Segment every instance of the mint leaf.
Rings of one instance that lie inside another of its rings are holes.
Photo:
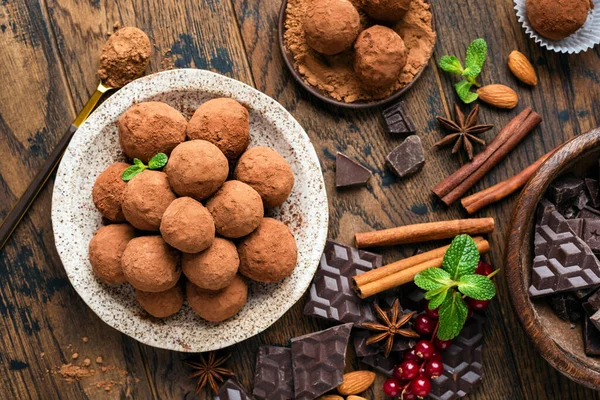
[[[480,38],[473,41],[468,47],[465,62],[466,67],[463,73],[464,77],[475,78],[481,73],[481,71],[487,57],[487,44],[485,40]]]
[[[447,72],[463,75],[463,69],[462,65],[460,61],[457,57],[453,56],[443,56],[440,60],[439,64],[442,69]]]
[[[144,169],[146,168],[146,166],[140,159],[136,158],[134,158],[133,161],[135,166],[137,166]]]
[[[446,271],[442,269],[438,268],[429,268],[417,274],[414,279],[415,284],[422,289],[429,291],[438,289],[442,287],[448,287],[453,285],[454,283],[450,277],[450,274]]]
[[[466,80],[463,80],[455,84],[455,88],[460,98],[465,104],[469,104],[476,100],[479,96],[477,93],[469,91],[474,84]]]
[[[162,153],[158,153],[149,161],[148,166],[149,168],[153,170],[157,170],[162,168],[167,164],[168,158],[166,154]]]
[[[468,235],[462,235],[455,237],[445,254],[443,260],[442,269],[448,272],[452,280],[456,280],[465,275],[473,274],[476,268],[480,258],[480,255],[475,241]]]
[[[437,290],[433,290],[426,293],[425,296],[426,299],[429,300],[428,307],[432,310],[438,308],[445,300],[447,296],[449,289],[448,287],[444,287]]]
[[[436,336],[441,340],[451,340],[460,334],[466,320],[468,313],[468,308],[460,293],[454,291],[451,295],[446,297],[439,310],[439,328]]]
[[[458,288],[460,292],[467,296],[477,300],[491,300],[496,294],[495,285],[487,276],[475,275],[467,275],[463,276],[459,279]]]
[[[138,165],[133,165],[129,167],[122,173],[121,177],[125,182],[129,181],[135,176],[141,172],[145,169],[146,169],[145,164],[142,168]]]

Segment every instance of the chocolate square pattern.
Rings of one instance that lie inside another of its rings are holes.
[[[294,398],[294,393],[291,349],[277,346],[260,346],[257,357],[253,393],[258,399],[275,400],[288,400]]]

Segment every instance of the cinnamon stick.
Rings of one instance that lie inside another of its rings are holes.
[[[489,188],[476,193],[461,200],[461,203],[468,213],[472,214],[486,207],[503,199],[524,186],[531,177],[537,170],[548,158],[553,152],[553,151],[546,154],[516,175]]]
[[[460,234],[467,234],[471,235],[484,234],[493,232],[495,225],[493,218],[481,218],[479,219],[471,219],[443,221],[403,226],[384,230],[370,232],[356,233],[355,236],[356,247],[361,248],[383,246],[422,242],[443,239],[452,238]]]
[[[438,268],[442,266],[443,260],[443,256],[441,257],[435,258],[399,271],[372,282],[361,285],[355,285],[354,288],[359,297],[363,299],[393,288],[405,284],[414,280],[415,275],[429,268]],[[485,240],[481,240],[477,244],[480,255],[489,252],[489,242]]]

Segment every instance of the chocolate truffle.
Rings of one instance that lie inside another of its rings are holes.
[[[526,12],[531,25],[540,35],[552,40],[561,40],[569,36],[578,30],[585,24],[592,6],[591,0],[526,0]]]
[[[125,216],[123,215],[122,206],[123,195],[127,184],[121,177],[122,174],[130,165],[126,163],[118,162],[110,165],[96,178],[92,192],[93,201],[96,207],[104,217],[114,222],[125,222]]]
[[[163,239],[170,245],[183,252],[190,253],[197,253],[206,249],[211,245],[215,237],[215,225],[212,217],[208,210],[199,202],[189,197],[181,197],[172,202],[163,214],[160,229]]]
[[[250,138],[249,115],[247,109],[235,100],[228,98],[216,98],[208,101],[202,104],[196,111],[189,122],[187,129],[187,137],[191,140],[199,139],[208,141],[216,145],[230,161],[234,161],[245,151],[249,144]]]
[[[121,259],[127,245],[135,236],[134,228],[127,224],[114,224],[101,227],[96,233],[89,244],[89,251],[88,256],[93,270],[97,277],[110,284],[124,283],[126,280],[121,267]]]
[[[240,265],[239,269],[241,273],[251,279],[261,282],[277,282],[292,274],[297,262],[297,248],[295,239],[287,226],[277,220],[270,218],[264,218],[258,228],[252,233],[241,241],[238,246],[238,251],[240,259]]]
[[[158,231],[160,226],[162,217],[166,209],[176,197],[171,190],[166,174],[158,171],[145,170],[137,175],[128,183],[123,196],[122,208],[124,215],[128,222],[136,228],[141,230],[152,231]]]
[[[207,206],[208,210],[214,219],[217,232],[224,237],[233,238],[238,238],[248,235],[259,226],[264,215],[264,209],[261,197],[252,187],[240,181],[233,180],[225,182],[219,191],[208,201]]]
[[[388,22],[396,22],[403,18],[410,7],[411,0],[366,0],[363,6],[363,10],[372,18],[379,21]]]
[[[165,170],[168,176],[170,185],[176,193],[181,196],[188,196],[200,201],[209,197],[213,194],[220,188],[227,178],[229,171],[228,163],[227,159],[221,151],[213,144],[207,141],[201,140],[192,140],[180,144],[173,151],[167,165]]]
[[[165,103],[157,102],[144,102],[132,106],[119,118],[118,123],[119,138],[122,149],[129,158],[138,158],[146,163],[159,152],[170,154],[173,149],[186,138],[187,121],[181,113]]]
[[[188,281],[186,287],[187,300],[192,309],[201,317],[206,320],[212,322],[220,322],[232,317],[240,311],[247,302],[248,286],[244,279],[237,274],[230,285],[220,291],[207,291],[202,289]]]
[[[133,27],[125,27],[113,33],[103,47],[100,59],[100,66],[98,70],[98,75],[105,85],[114,88],[119,88],[136,79],[144,74],[150,58],[151,52],[151,45],[148,37],[144,32],[137,28]]]
[[[126,247],[121,260],[122,269],[126,279],[136,289],[148,292],[162,292],[174,287],[179,279],[181,272],[179,265],[180,257],[179,252],[172,248],[159,236],[143,236],[132,239]]]
[[[185,276],[193,283],[197,286],[203,289],[216,291],[224,288],[230,285],[238,270],[239,264],[239,259],[236,247],[230,240],[217,237],[209,248],[200,253],[194,254],[183,254],[182,259],[182,270]]]
[[[374,88],[381,88],[390,85],[396,81],[407,61],[407,57],[405,45],[403,40],[396,32],[389,28],[380,25],[376,25],[361,32],[355,44],[355,55],[354,68],[355,72],[364,85]]]
[[[138,301],[147,313],[157,318],[165,318],[175,314],[180,310],[183,304],[184,298],[182,287],[177,285],[172,288],[161,292],[146,292],[136,289],[136,297]]]
[[[307,9],[304,21],[304,31],[307,44],[317,52],[327,55],[334,55],[344,51],[350,48],[358,35],[360,23],[360,17],[357,10],[351,2],[347,0],[320,0],[311,2]]]
[[[294,176],[291,167],[283,157],[275,151],[269,148],[258,146],[250,149],[245,152],[240,159],[235,170],[235,179],[243,182],[249,185],[258,192],[262,199],[265,207],[276,207],[284,203],[290,194],[294,183]]]

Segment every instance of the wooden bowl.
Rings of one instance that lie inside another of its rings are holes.
[[[524,189],[516,205],[512,218],[508,238],[505,275],[507,280],[512,303],[516,313],[525,331],[543,357],[555,368],[563,374],[578,383],[596,390],[600,390],[600,358],[593,358],[585,355],[580,324],[576,324],[576,329],[571,329],[571,324],[559,319],[544,299],[531,300],[528,294],[533,256],[533,244],[536,207],[551,182],[558,176],[568,172],[583,172],[592,167],[597,168],[600,151],[600,128],[573,139],[558,148],[533,176]]]
[[[295,66],[295,62],[292,54],[286,49],[284,37],[287,2],[287,0],[283,0],[279,15],[278,30],[279,47],[286,65],[292,75],[299,85],[311,94],[326,103],[339,107],[350,109],[366,109],[378,107],[392,102],[400,97],[413,86],[415,82],[419,79],[429,63],[429,58],[432,56],[435,45],[431,52],[427,61],[414,77],[412,81],[386,98],[379,100],[369,102],[363,101],[357,101],[352,103],[348,103],[334,99],[325,92],[308,84],[303,80],[302,76],[297,70]],[[432,28],[435,33],[435,21],[433,11],[433,3],[429,0],[425,0],[430,4],[430,8],[432,15]]]

